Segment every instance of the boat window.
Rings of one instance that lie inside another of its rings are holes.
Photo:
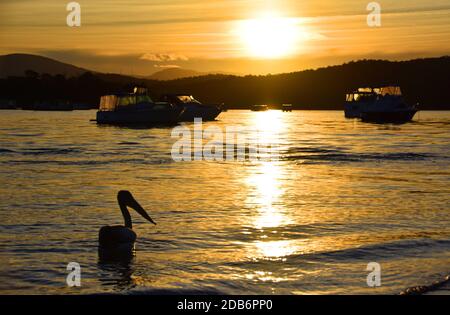
[[[100,100],[100,110],[103,111],[111,111],[115,110],[118,103],[118,99],[117,96],[113,95],[109,95],[107,96],[102,96]]]
[[[142,95],[146,95],[148,93],[148,89],[144,87],[135,87],[134,90],[134,94]]]
[[[147,95],[138,95],[136,98],[136,103],[152,103],[152,102],[151,98]]]
[[[181,96],[177,96],[178,100],[179,100],[183,103],[196,103],[200,104],[200,102],[196,100],[193,96],[189,95],[179,95]]]
[[[400,96],[402,95],[400,87],[396,86],[391,86],[387,87],[384,87],[380,88],[380,90],[379,94],[384,95],[382,96],[391,95]]]
[[[183,95],[184,96],[179,96],[177,97],[180,101],[184,103],[188,103],[192,101],[192,97],[191,96]]]
[[[125,97],[120,97],[118,106],[127,106],[136,104],[136,97],[134,96],[123,96]]]

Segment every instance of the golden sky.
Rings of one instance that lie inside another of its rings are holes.
[[[71,1],[51,0],[1,0],[0,5],[0,54],[20,52],[40,54],[94,70],[141,75],[146,75],[168,67],[180,67],[208,72],[225,72],[243,74],[260,74],[285,72],[336,64],[356,59],[371,58],[396,60],[450,54],[450,0],[383,0],[377,1],[381,6],[381,27],[368,27],[367,22],[367,4],[372,1],[350,0],[264,0],[83,0],[77,1],[81,6],[81,27],[68,27],[66,23],[66,5]]]

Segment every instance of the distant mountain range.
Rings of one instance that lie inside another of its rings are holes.
[[[42,56],[27,54],[12,54],[0,56],[0,77],[17,76],[23,76],[26,70],[31,70],[40,74],[46,73],[52,75],[62,74],[68,77],[73,77],[78,76],[86,72],[99,73],[97,72],[75,66]],[[195,77],[210,74],[193,70],[180,68],[168,68],[156,72],[148,76],[141,76],[141,78],[152,80],[163,80],[161,81],[173,80],[182,78]]]
[[[241,76],[218,74],[205,74],[195,71],[176,68],[164,70],[145,78],[140,78],[116,74],[107,74],[95,72],[40,56],[15,54],[0,57],[0,99],[15,100],[19,103],[25,103],[53,99],[87,103],[97,107],[101,95],[130,91],[134,85],[147,86],[152,97],[156,99],[161,95],[167,93],[189,93],[205,103],[224,103],[229,108],[246,108],[255,104],[293,104],[295,109],[343,109],[345,94],[359,87],[395,85],[401,86],[407,102],[420,104],[421,109],[435,109],[450,110],[450,95],[447,91],[450,84],[450,57],[429,58],[395,62],[382,60],[366,60],[354,61],[340,65],[310,70],[275,75],[257,76]]]

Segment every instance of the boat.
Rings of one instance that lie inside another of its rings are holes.
[[[292,104],[282,104],[282,111],[285,112],[292,112],[293,108]]]
[[[178,107],[166,102],[154,102],[150,97],[146,88],[136,87],[133,93],[102,96],[100,101],[100,105],[96,120],[98,124],[114,124],[137,125],[146,125],[173,124],[178,122],[180,117],[185,109]]]
[[[204,121],[213,121],[219,116],[222,111],[222,106],[218,105],[210,104],[203,104],[199,101],[195,99],[192,95],[186,94],[166,94],[161,97],[161,101],[163,101],[171,104],[178,108],[183,109],[183,112],[180,117],[178,121],[183,122],[192,121],[196,118],[200,118]]]
[[[256,112],[263,111],[268,111],[268,109],[269,109],[267,105],[253,105],[251,108],[251,110]]]
[[[401,123],[411,121],[418,111],[417,106],[407,104],[402,95],[400,87],[396,86],[386,86],[388,87],[368,88],[360,88],[353,92],[346,95],[345,112],[345,118],[358,118],[366,122],[386,122]]]

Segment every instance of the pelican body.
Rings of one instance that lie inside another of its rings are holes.
[[[99,253],[101,258],[120,258],[124,256],[129,256],[134,254],[134,244],[137,238],[136,234],[132,229],[132,222],[128,207],[133,209],[150,222],[156,225],[156,224],[143,208],[135,199],[129,191],[120,191],[117,197],[119,206],[123,215],[125,224],[124,226],[105,226],[100,229],[99,236]]]

